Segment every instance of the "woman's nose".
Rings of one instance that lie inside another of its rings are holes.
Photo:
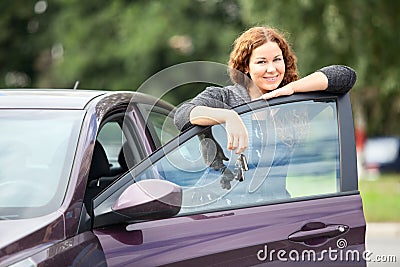
[[[274,72],[276,70],[275,66],[273,62],[271,62],[267,64],[267,72]]]

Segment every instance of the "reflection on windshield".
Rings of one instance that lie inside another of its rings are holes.
[[[81,123],[85,111],[75,110],[66,111],[56,110],[1,110],[0,115],[0,127],[1,131],[0,146],[0,219],[14,219],[34,217],[43,215],[55,210],[60,206],[65,193]]]

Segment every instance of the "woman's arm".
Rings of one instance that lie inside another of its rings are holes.
[[[346,93],[352,88],[356,81],[356,72],[352,69],[350,67],[338,65],[334,65],[325,67],[315,72],[300,79],[268,93],[264,94],[260,98],[264,99],[268,99],[284,95],[290,95],[297,92],[302,92],[321,91],[326,90],[330,92],[341,93]]]
[[[206,126],[226,123],[227,120],[229,116],[233,116],[234,111],[229,109],[220,108],[216,108],[204,106],[196,106],[191,110],[190,115],[190,123],[193,124],[197,125]]]
[[[209,87],[189,102],[182,104],[176,111],[174,117],[174,122],[177,128],[181,130],[184,130],[194,124],[199,125],[206,126],[226,123],[226,128],[228,143],[228,149],[232,150],[236,149],[236,153],[241,153],[248,147],[248,134],[243,122],[239,115],[226,104],[228,96],[227,97],[228,92],[226,88]]]
[[[328,80],[328,86],[327,91],[331,92],[340,93],[347,93],[354,85],[357,79],[356,72],[351,68],[347,66],[339,65],[334,65],[325,67],[317,71],[324,73]]]
[[[248,146],[248,133],[246,128],[240,116],[234,110],[221,108],[215,108],[203,106],[196,106],[191,110],[190,115],[190,122],[193,124],[205,126],[213,125],[218,124],[226,124],[226,129],[228,142],[227,147],[230,150],[236,150],[236,153],[239,154],[243,152]]]
[[[208,87],[202,92],[194,98],[188,102],[183,103],[176,109],[174,117],[174,122],[176,127],[181,131],[182,131],[192,126],[190,115],[193,109],[200,106],[225,109],[225,108],[230,108],[225,104],[227,96],[227,91],[223,88],[212,87]],[[210,123],[208,125],[217,124],[215,123]],[[198,125],[203,125],[202,123]]]

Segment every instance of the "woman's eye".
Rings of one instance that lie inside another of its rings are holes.
[[[261,60],[256,62],[258,64],[264,64],[267,62],[265,60]]]
[[[274,61],[277,62],[283,60],[280,58],[275,58]]]

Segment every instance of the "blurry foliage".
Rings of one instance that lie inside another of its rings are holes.
[[[3,0],[0,4],[0,47],[0,87],[26,87],[71,88],[78,79],[83,89],[135,90],[147,79],[159,71],[175,64],[191,61],[211,61],[227,63],[233,40],[249,26],[267,24],[286,32],[298,58],[298,66],[302,76],[314,71],[323,66],[333,64],[347,64],[358,72],[358,80],[351,94],[353,103],[361,116],[356,114],[356,118],[367,121],[369,135],[388,134],[400,134],[400,125],[396,122],[400,120],[400,75],[398,47],[400,47],[400,36],[396,27],[400,24],[400,2],[393,0],[287,0],[283,1],[267,0],[187,0],[151,1],[103,0],[93,1],[59,0],[50,1],[38,0],[19,1]],[[177,104],[190,98],[204,88],[203,84],[181,87],[167,96],[167,100]]]
[[[238,18],[231,18],[228,5],[235,4],[230,1],[195,1],[187,0],[157,1],[104,1],[85,4],[80,1],[58,0],[58,5],[62,6],[62,11],[53,22],[52,33],[58,43],[62,44],[64,52],[62,59],[58,62],[54,69],[57,80],[56,86],[71,86],[75,80],[81,80],[82,87],[89,88],[103,88],[116,90],[127,89],[134,90],[143,82],[152,75],[165,68],[178,63],[196,60],[227,61],[230,44],[237,33]]]

